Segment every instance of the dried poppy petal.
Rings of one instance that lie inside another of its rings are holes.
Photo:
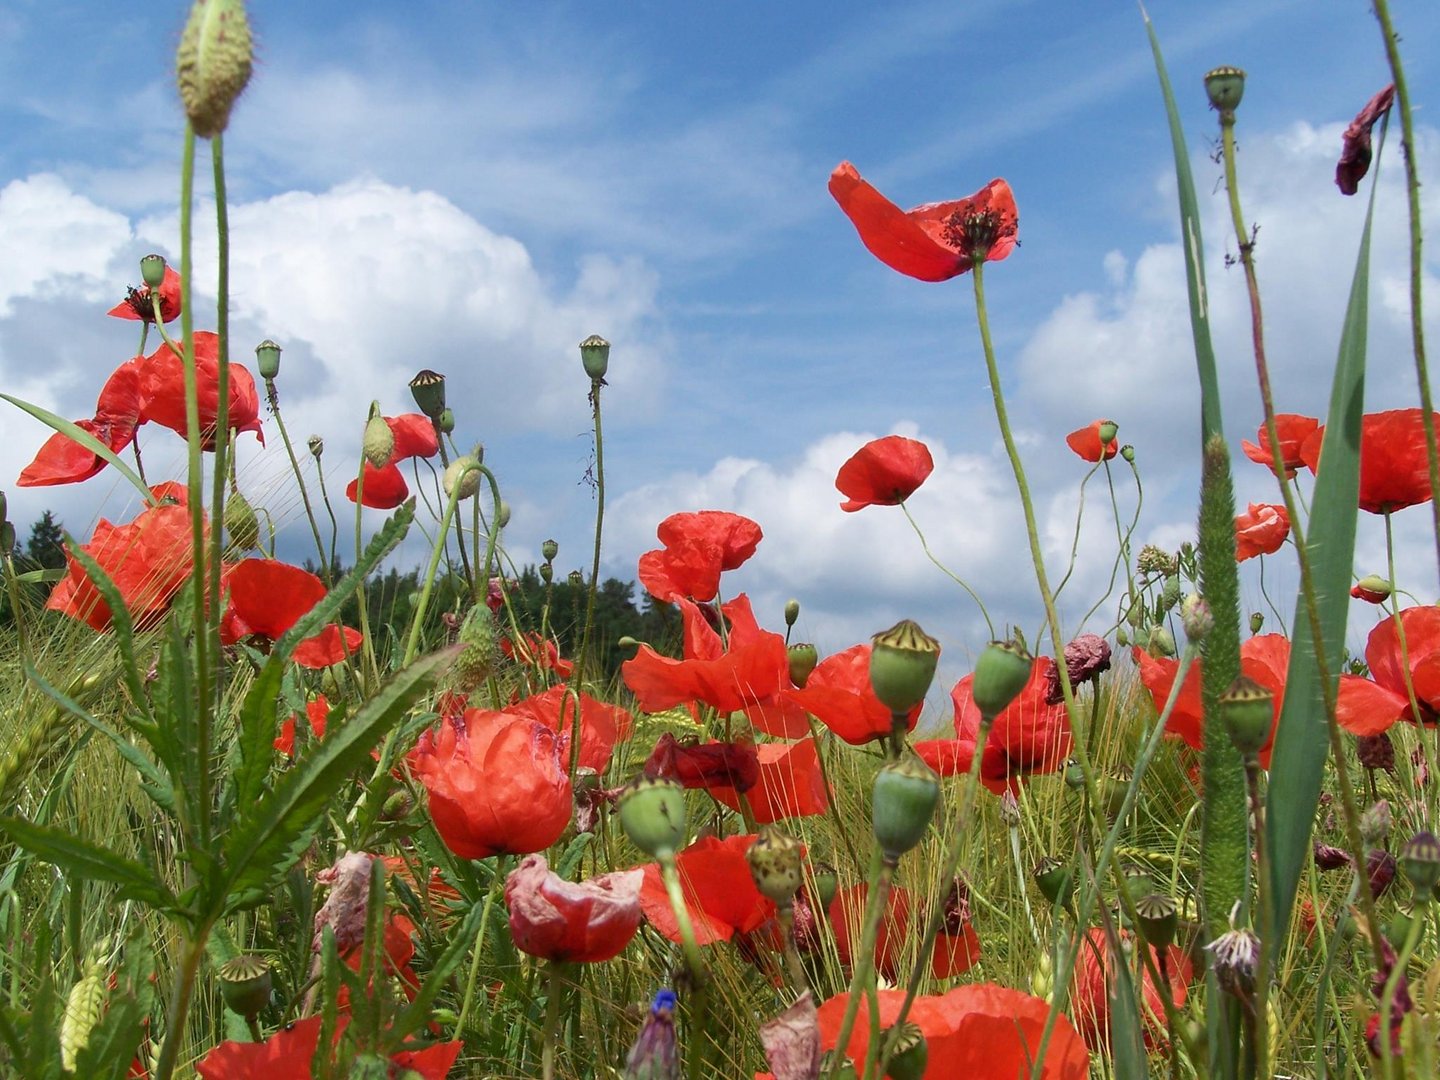
[[[1357,194],[1359,181],[1367,174],[1372,159],[1371,132],[1374,125],[1392,107],[1395,88],[1392,83],[1374,95],[1346,129],[1342,137],[1342,153],[1337,163],[1335,180],[1343,195]]]
[[[898,505],[917,490],[934,469],[934,463],[929,450],[922,442],[897,435],[892,435],[868,442],[843,464],[836,477],[835,486],[848,500],[840,504],[843,511],[854,512],[871,505]]]

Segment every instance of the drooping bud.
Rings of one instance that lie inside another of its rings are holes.
[[[231,109],[248,82],[252,67],[253,43],[243,0],[195,0],[182,35],[176,60],[180,96],[191,125],[198,137],[211,138],[223,132],[227,125]]]
[[[1176,654],[1176,645],[1173,635],[1169,629],[1163,625],[1158,624],[1151,627],[1148,634],[1148,652],[1157,657],[1173,658]]]
[[[915,1023],[907,1021],[900,1028],[895,1045],[895,1049],[885,1074],[893,1080],[919,1080],[924,1076],[928,1059],[928,1044],[922,1029]]]
[[[260,956],[244,954],[233,958],[221,965],[217,973],[222,996],[230,1009],[248,1020],[257,1017],[269,1003],[272,987],[271,969]]]
[[[795,838],[771,823],[762,827],[757,838],[747,851],[747,860],[757,888],[762,894],[782,908],[790,905],[802,882],[802,857],[803,845]]]
[[[981,710],[982,722],[992,720],[1016,698],[1030,679],[1034,662],[1027,650],[1013,641],[991,641],[977,658],[971,689],[973,703]]]
[[[797,643],[789,646],[787,652],[789,674],[792,682],[797,688],[804,689],[810,675],[818,664],[818,651],[814,645],[809,643]]]
[[[1265,618],[1263,612],[1257,611],[1251,613],[1249,620],[1249,624],[1252,635],[1259,634],[1264,624]]]
[[[879,700],[894,713],[903,714],[923,702],[933,680],[940,651],[939,641],[926,635],[915,621],[906,619],[887,630],[873,636],[869,667],[870,684]]]
[[[142,257],[140,264],[142,279],[145,284],[153,293],[160,288],[163,283],[167,266],[166,261],[162,255],[151,253]]]
[[[442,480],[442,485],[447,498],[452,497],[459,501],[472,497],[478,490],[481,479],[481,475],[478,462],[471,455],[463,455],[456,458],[446,467]]]
[[[269,380],[275,379],[278,375],[282,348],[272,340],[266,339],[257,345],[255,350],[258,370],[262,378]]]
[[[507,527],[511,518],[511,509],[508,503],[502,499],[499,504],[496,514],[496,523],[498,528],[503,529]]]
[[[558,554],[558,542],[553,539],[548,539],[542,542],[541,552],[543,559],[547,562],[552,562]]]
[[[1051,856],[1047,856],[1039,861],[1034,868],[1033,877],[1042,894],[1050,903],[1068,907],[1074,890],[1074,878],[1072,870],[1061,859]]]
[[[448,407],[443,410],[438,418],[437,423],[442,434],[449,435],[453,433],[455,426],[455,419],[453,411]]]
[[[1223,122],[1228,115],[1233,122],[1233,113],[1243,96],[1246,73],[1237,67],[1223,66],[1211,70],[1204,77],[1205,88],[1212,108],[1220,112]]]
[[[1393,584],[1385,578],[1372,574],[1360,578],[1351,590],[1351,597],[1375,604],[1381,604],[1393,594]]]
[[[1147,941],[1157,950],[1164,950],[1173,940],[1178,924],[1178,914],[1176,904],[1172,897],[1158,893],[1150,893],[1140,898],[1135,904],[1139,928]]]
[[[494,615],[486,604],[475,604],[468,611],[458,633],[458,641],[464,645],[449,669],[449,677],[457,689],[468,693],[480,687],[494,672],[498,646]]]
[[[1190,593],[1183,599],[1181,607],[1181,621],[1187,638],[1190,642],[1198,644],[1208,635],[1214,624],[1213,614],[1205,600],[1198,593]]]
[[[388,464],[393,454],[395,442],[394,434],[390,426],[380,414],[378,407],[372,404],[371,411],[365,428],[362,445],[363,454],[372,467],[379,469]]]
[[[1273,720],[1274,693],[1242,674],[1220,695],[1218,702],[1221,719],[1235,747],[1245,756],[1258,754],[1270,738]]]
[[[1402,849],[1399,861],[1416,894],[1417,899],[1428,899],[1436,885],[1440,883],[1440,840],[1431,831],[1421,831],[1413,836]]]
[[[446,409],[445,376],[430,369],[421,369],[409,382],[412,396],[421,412],[432,420],[438,420]]]
[[[586,374],[594,381],[602,380],[607,373],[610,350],[610,343],[598,335],[590,335],[579,344],[583,366]]]
[[[627,1057],[623,1076],[625,1080],[679,1080],[680,1064],[673,1016],[677,1001],[675,994],[666,988],[657,992],[648,1015]]]
[[[816,862],[811,865],[811,876],[814,889],[814,905],[817,910],[823,912],[828,910],[838,890],[838,874],[835,867],[825,862]]]
[[[886,859],[893,862],[917,845],[926,833],[940,797],[941,789],[939,777],[933,769],[912,752],[908,752],[899,759],[887,762],[878,772],[872,790],[872,823],[875,837]]]
[[[249,551],[258,547],[260,534],[258,517],[253,507],[241,493],[235,492],[224,503],[224,525],[231,549],[239,551]]]
[[[684,787],[671,780],[640,776],[625,787],[618,800],[618,812],[622,827],[633,844],[643,852],[653,857],[672,855],[684,843],[686,816]]]
[[[793,598],[786,601],[784,608],[784,619],[787,627],[793,627],[799,618],[800,610],[800,604],[798,600]]]
[[[317,460],[321,458],[324,448],[324,442],[321,436],[315,434],[308,436],[307,445],[310,452]]]
[[[1128,646],[1130,642],[1129,635],[1123,625],[1116,628],[1116,641],[1117,645],[1123,648]]]

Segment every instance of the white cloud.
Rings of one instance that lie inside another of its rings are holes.
[[[0,190],[0,236],[4,237],[5,256],[0,261],[0,318],[11,313],[17,299],[42,296],[62,291],[94,301],[117,291],[114,283],[106,281],[106,271],[114,255],[131,240],[131,228],[125,216],[73,193],[57,176],[42,173],[22,180],[14,180]]]

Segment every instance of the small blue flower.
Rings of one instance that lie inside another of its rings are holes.
[[[679,1080],[679,1061],[673,1016],[677,1001],[674,991],[662,989],[656,993],[649,1015],[627,1057],[624,1074],[625,1080]]]

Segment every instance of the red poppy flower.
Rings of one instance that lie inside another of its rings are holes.
[[[213,1048],[195,1067],[202,1080],[312,1080],[311,1061],[318,1045],[323,1017],[316,1015],[292,1023],[280,1029],[262,1043],[226,1041]],[[402,1050],[391,1057],[391,1064],[397,1071],[412,1070],[424,1080],[445,1080],[464,1045],[457,1040],[416,1050]],[[341,1018],[341,1026],[348,1022],[347,1018]]]
[[[1018,215],[1010,186],[997,178],[969,198],[921,205],[907,212],[901,210],[860,177],[853,165],[843,161],[830,176],[829,191],[857,230],[865,247],[882,262],[900,273],[925,281],[944,281],[969,271],[977,260],[1000,261],[1015,247]]]
[[[250,636],[271,642],[277,640],[316,605],[326,595],[326,588],[319,578],[305,570],[273,559],[252,558],[243,560],[228,570],[222,581],[229,599],[220,624],[221,641],[228,646]],[[291,658],[304,667],[317,668],[340,662],[358,649],[364,639],[359,631],[332,624],[297,646]]]
[[[398,981],[407,999],[413,1000],[420,988],[420,977],[411,964],[416,953],[414,938],[418,928],[403,912],[393,911],[386,914],[382,927],[381,955],[383,972]],[[363,964],[363,925],[360,939],[341,955],[341,961],[358,974]],[[337,995],[337,1006],[344,1011],[350,1007],[349,987],[342,986]]]
[[[600,875],[583,882],[571,883],[549,870],[543,855],[531,854],[506,879],[505,892],[512,938],[516,947],[527,954],[552,961],[589,963],[609,960],[620,954],[636,933],[642,916],[639,898],[643,872],[639,869]]]
[[[917,490],[933,470],[934,464],[929,449],[922,443],[896,434],[867,442],[841,466],[834,485],[848,499],[840,505],[843,511],[852,512],[874,505],[898,505]]]
[[[924,1080],[947,1080],[958,1077],[1004,1080],[1028,1076],[1038,1053],[1049,1010],[1047,1001],[990,982],[959,986],[942,995],[917,995],[907,1016],[926,1036],[928,1051]],[[1042,1080],[1087,1080],[1090,1073],[1090,1051],[1062,1012],[1056,1019],[1041,1072]],[[835,1049],[848,1002],[848,993],[835,995],[819,1007],[817,1018],[824,1050]],[[863,1007],[844,1053],[854,1062],[864,1062],[869,1052],[871,1029]],[[904,990],[880,990],[876,993],[882,1031],[895,1023],[906,994]]]
[[[1272,731],[1259,755],[1262,766],[1268,768],[1271,744],[1283,701],[1290,651],[1290,641],[1281,634],[1254,635],[1241,643],[1241,672],[1274,694]],[[1203,749],[1203,708],[1201,698],[1201,660],[1196,659],[1193,663],[1167,723],[1166,734],[1178,737],[1197,750]],[[1169,695],[1178,669],[1178,660],[1152,657],[1142,649],[1134,649],[1134,656],[1140,668],[1140,678],[1150,693],[1157,711],[1162,710]]]
[[[1423,423],[1421,410],[1413,408],[1366,414],[1362,418],[1360,449],[1359,508],[1379,515],[1431,500]],[[1304,463],[1313,470],[1318,467],[1325,428],[1321,426],[1302,444],[1301,455]],[[1433,414],[1436,428],[1440,431],[1440,414]]]
[[[526,632],[518,646],[508,637],[502,638],[500,644],[502,652],[508,657],[524,665],[532,665],[542,670],[553,670],[560,679],[568,678],[573,670],[573,662],[560,656],[558,645],[552,640],[541,637],[538,633]]]
[[[886,895],[875,944],[874,960],[876,971],[892,983],[899,978],[910,921],[912,903],[909,891],[899,886],[891,886]],[[850,972],[862,939],[869,887],[865,882],[838,889],[827,911],[828,918],[834,934],[837,955],[844,969]]]
[[[677,854],[676,859],[685,904],[693,925],[697,942],[702,945],[729,940],[737,933],[747,934],[759,927],[776,913],[775,904],[760,894],[753,881],[746,854],[756,836],[743,834],[720,839],[708,835]],[[674,942],[680,942],[681,936],[658,865],[653,863],[643,866],[644,877],[640,894],[640,903],[646,918],[661,935]]]
[[[415,457],[433,457],[439,453],[439,444],[434,425],[428,417],[417,413],[383,418],[394,436],[394,445],[390,460],[382,467],[377,469],[366,460],[363,469],[364,490],[362,500],[364,506],[377,509],[392,509],[402,504],[410,495],[404,476],[398,466],[399,462]],[[357,480],[351,480],[346,488],[346,496],[352,502],[356,501]]]
[[[1306,463],[1300,454],[1305,441],[1320,427],[1318,419],[1302,415],[1281,413],[1275,416],[1277,432],[1280,442],[1283,466],[1288,480],[1293,478],[1299,466]],[[1262,424],[1257,433],[1258,445],[1242,439],[1241,447],[1246,457],[1259,464],[1273,468],[1273,458],[1266,429]]]
[[[642,554],[639,561],[639,575],[642,585],[657,599],[668,602],[684,597],[703,603],[713,599],[718,591],[720,573],[736,569],[753,555],[763,535],[759,525],[749,518],[729,512],[706,510],[674,514],[662,521],[656,530],[664,548]]]
[[[1367,174],[1372,158],[1371,137],[1372,128],[1392,106],[1395,88],[1393,83],[1375,94],[1346,129],[1342,137],[1342,153],[1337,163],[1335,181],[1343,195],[1353,195],[1357,193],[1359,181]]]
[[[116,526],[101,518],[89,542],[80,548],[95,560],[118,588],[135,625],[148,628],[157,624],[190,574],[193,566],[190,514],[182,505],[163,505],[142,510],[131,523]],[[86,622],[98,631],[110,627],[111,611],[84,571],[67,553],[67,572],[53,590],[45,606]]]
[[[875,739],[889,736],[892,731],[892,713],[876,697],[869,681],[870,644],[859,644],[824,659],[810,675],[804,689],[789,689],[781,696],[806,710],[843,740],[853,745],[863,745]],[[913,730],[921,711],[918,705],[907,717],[907,730]]]
[[[1244,561],[1255,556],[1274,554],[1282,547],[1290,531],[1290,523],[1287,511],[1283,505],[1250,503],[1246,512],[1235,517],[1237,561]]]
[[[138,357],[125,362],[109,376],[98,397],[94,418],[75,421],[77,425],[117,454],[133,441],[138,425],[144,421],[140,378],[142,359]],[[106,460],[58,431],[48,439],[32,461],[21,473],[17,482],[19,486],[46,486],[84,481],[106,467]]]
[[[1074,452],[1084,460],[1093,463],[1112,459],[1119,451],[1118,439],[1112,437],[1108,443],[1101,442],[1100,427],[1114,422],[1102,419],[1066,435],[1066,443]]]
[[[580,747],[579,766],[594,769],[598,775],[605,772],[616,744],[630,737],[633,723],[629,712],[621,707],[609,705],[582,692],[572,692],[561,684],[538,694],[528,696],[508,706],[506,712],[512,715],[532,718],[558,734],[561,760],[568,763],[570,742],[577,704],[580,711]]]
[[[1401,719],[1415,724],[1417,717],[1409,699],[1413,689],[1421,723],[1432,726],[1440,713],[1440,608],[1427,605],[1405,608],[1398,614],[1406,643],[1403,655],[1394,615],[1377,624],[1369,635],[1365,654],[1371,677],[1341,675],[1337,705],[1337,722],[1357,737],[1379,734]]]
[[[144,419],[155,422],[185,436],[187,432],[184,368],[180,342],[172,346],[165,342],[142,364],[141,389]],[[198,331],[193,334],[202,449],[214,450],[218,405],[219,341],[217,334],[207,331]],[[259,400],[252,374],[240,364],[231,362],[229,366],[228,403],[228,427],[237,432],[254,432],[263,445],[264,440],[259,418]]]
[[[1377,605],[1382,604],[1393,594],[1393,588],[1390,582],[1375,575],[1368,575],[1360,580],[1349,590],[1352,598],[1359,599],[1371,604]]]
[[[323,628],[319,633],[298,643],[291,655],[292,661],[302,668],[319,669],[343,662],[348,657],[356,655],[364,641],[362,632],[356,629],[332,623]]]
[[[713,789],[721,786],[747,793],[759,780],[759,759],[754,743],[711,741],[702,745],[691,741],[682,744],[673,734],[663,733],[642,768],[644,775],[654,778],[673,780],[687,788]]]
[[[1063,767],[1071,749],[1071,734],[1065,705],[1047,703],[1047,691],[1054,667],[1054,659],[1044,655],[1035,659],[1030,677],[1019,695],[996,717],[984,747],[980,769],[981,783],[994,794],[1017,790],[1023,779],[1030,775],[1057,771]],[[915,744],[915,750],[923,760],[943,776],[965,775],[970,769],[981,723],[981,714],[972,697],[973,674],[963,677],[952,690],[956,739],[924,741]]]
[[[307,702],[305,709],[311,739],[318,740],[324,738],[329,712],[329,706],[327,697],[322,694]],[[289,757],[294,757],[294,744],[296,724],[296,717],[292,715],[281,723],[280,731],[273,742],[274,748]]]
[[[814,740],[807,738],[794,743],[768,742],[754,747],[758,760],[758,777],[745,793],[756,823],[763,825],[784,819],[824,813],[828,807],[828,796]],[[736,786],[718,785],[709,789],[716,799],[738,812],[740,806]]]
[[[143,284],[137,287],[127,288],[127,297],[106,313],[111,317],[155,323],[155,306],[149,285]],[[170,323],[182,313],[181,277],[175,270],[167,265],[158,292],[161,322]]]
[[[1111,953],[1105,932],[1098,927],[1087,931],[1082,941],[1073,976],[1071,997],[1074,1015],[1081,1035],[1092,1050],[1098,1053],[1106,1052],[1110,1042],[1110,999],[1108,983],[1114,977],[1116,961]],[[1147,966],[1143,975],[1145,1006],[1144,1011],[1144,1039],[1147,1046],[1153,1048],[1164,1045],[1165,1013],[1160,987],[1156,985]],[[1187,996],[1187,986],[1192,974],[1192,964],[1185,951],[1174,944],[1166,948],[1166,977],[1169,999],[1178,1008],[1183,1007]],[[1147,946],[1158,969],[1159,953],[1151,946]],[[1132,935],[1122,931],[1127,939]]]
[[[573,808],[571,787],[558,736],[545,725],[527,717],[468,708],[459,722],[444,720],[437,731],[425,731],[409,759],[414,771],[428,791],[431,819],[450,851],[463,858],[479,859],[498,854],[527,854],[543,850],[558,839],[570,822]]]

